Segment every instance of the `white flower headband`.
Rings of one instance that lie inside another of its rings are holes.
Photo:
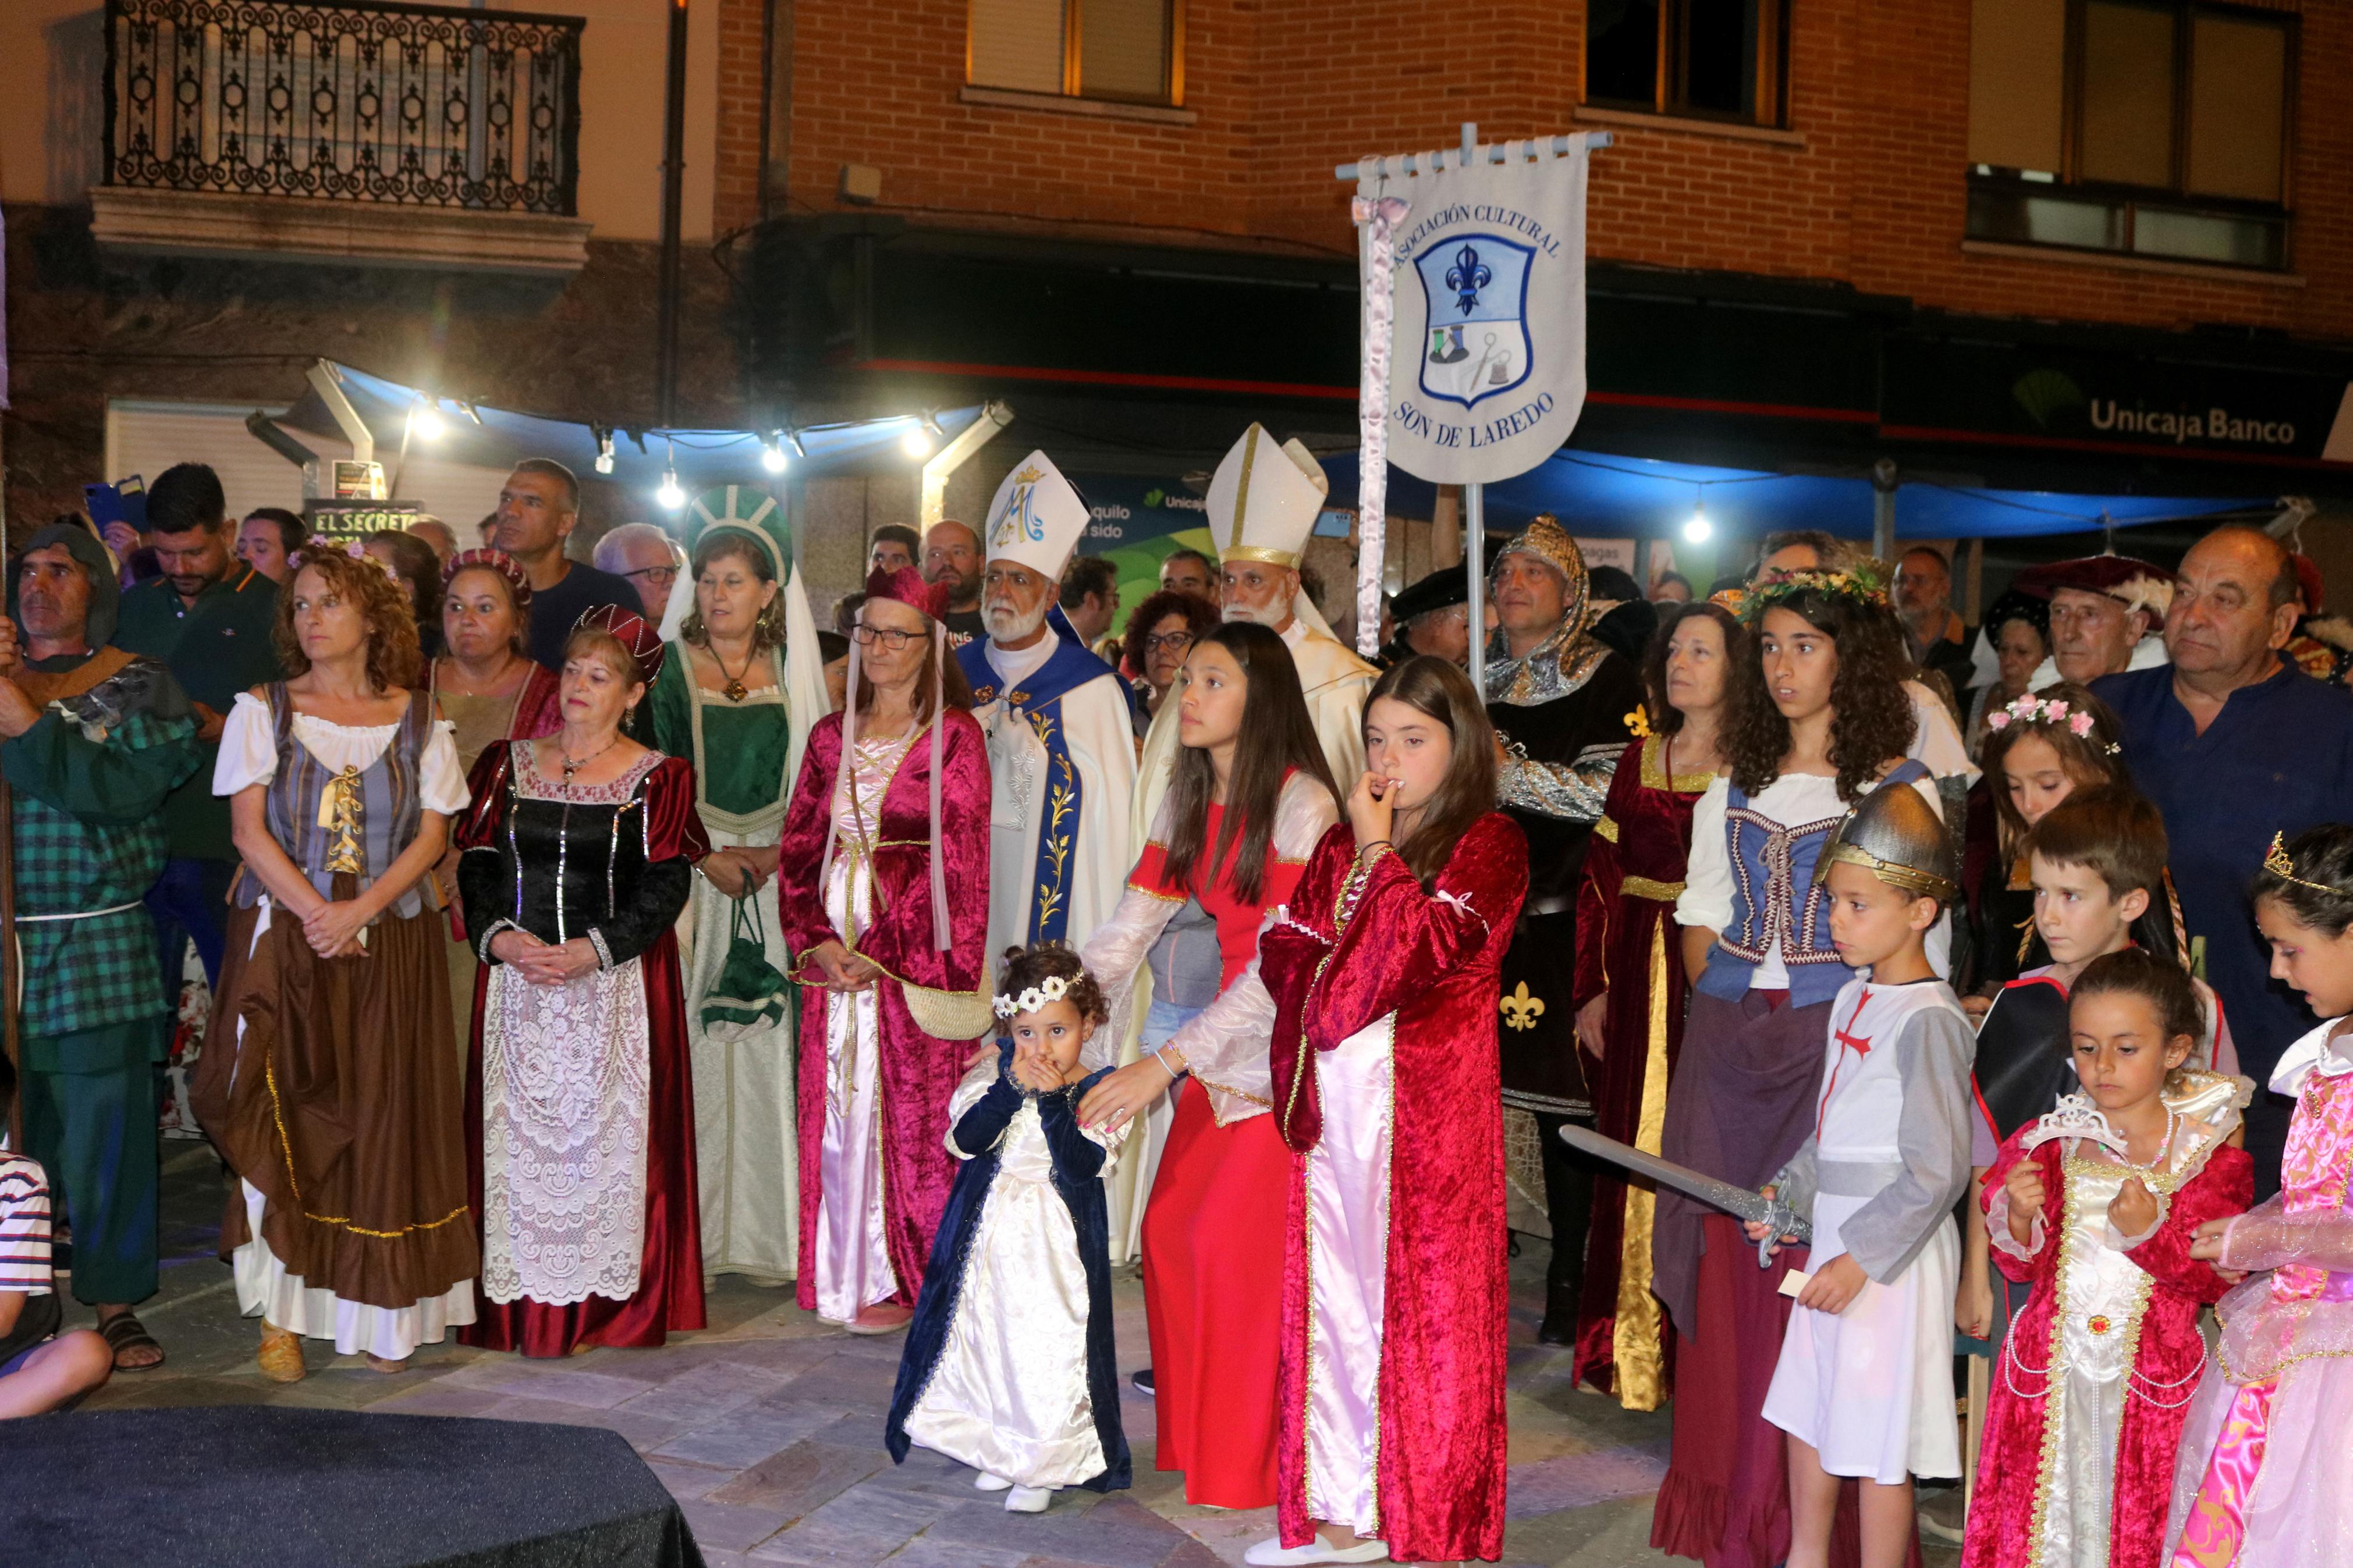
[[[2006,730],[2011,723],[2064,725],[2076,738],[2089,739],[2095,726],[2094,717],[2089,710],[2072,708],[2064,700],[2043,700],[2029,693],[1986,718],[1989,730],[1996,731]],[[2109,755],[2120,752],[2120,745],[2111,742],[2103,748]]]
[[[1026,989],[1017,996],[1001,993],[994,997],[993,1010],[999,1018],[1010,1019],[1018,1014],[1036,1013],[1050,1004],[1063,999],[1069,991],[1069,982],[1062,977],[1050,976],[1038,986]]]

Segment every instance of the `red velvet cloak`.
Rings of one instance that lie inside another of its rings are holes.
[[[2135,1379],[2164,1391],[2154,1399],[2128,1391],[2118,1434],[2111,1520],[2109,1568],[2156,1568],[2160,1560],[2179,1441],[2207,1353],[2197,1322],[2201,1306],[2218,1301],[2231,1288],[2209,1263],[2190,1259],[2189,1244],[2200,1223],[2243,1212],[2253,1200],[2253,1162],[2245,1151],[2225,1145],[2212,1150],[2200,1168],[2172,1194],[2158,1232],[2125,1254],[2153,1279],[2135,1345]],[[1962,1568],[2022,1568],[2036,1559],[2031,1527],[2042,1486],[2046,1401],[2013,1393],[2010,1382],[2031,1392],[2043,1387],[2044,1379],[2021,1371],[2008,1378],[1998,1366],[1993,1381],[1972,1508],[1965,1535]],[[2034,1286],[2027,1306],[2011,1325],[2007,1350],[2028,1368],[2049,1368],[2063,1359],[2052,1344],[2065,1194],[2062,1141],[2021,1149],[2031,1122],[2005,1142],[1978,1198],[1981,1208],[2022,1159],[2042,1167],[2046,1241],[2032,1259],[2020,1259],[1997,1246],[1989,1250],[2005,1276]]]
[[[988,984],[987,941],[990,780],[983,732],[968,712],[952,709],[944,714],[941,845],[949,902],[950,950],[935,949],[930,877],[930,742],[926,736],[913,741],[885,792],[875,837],[876,915],[858,942],[847,942],[829,921],[819,881],[832,825],[831,805],[841,755],[841,715],[822,718],[810,735],[780,837],[777,889],[782,931],[797,960],[825,941],[840,942],[886,972],[877,987],[880,1025],[880,1120],[887,1248],[902,1303],[913,1307],[957,1168],[942,1137],[949,1102],[974,1042],[938,1039],[916,1026],[901,985],[974,994]],[[802,981],[797,1110],[800,1179],[798,1305],[815,1311],[816,1230],[823,1184],[822,1147],[828,1078],[827,993],[797,967],[794,978]]]
[[[1330,1050],[1388,1014],[1395,1013],[1389,1221],[1378,1388],[1378,1512],[1382,1535],[1396,1561],[1498,1559],[1504,1538],[1507,1433],[1504,1409],[1507,1279],[1499,1063],[1494,1034],[1501,967],[1529,880],[1525,838],[1509,817],[1492,812],[1472,825],[1427,892],[1397,854],[1381,855],[1364,876],[1356,906],[1343,928],[1336,918],[1339,899],[1357,858],[1352,832],[1344,822],[1325,833],[1281,921],[1261,936],[1261,974],[1278,1008],[1272,1051],[1277,1122],[1294,1152],[1313,1148],[1323,1129],[1308,1049]],[[1305,1161],[1294,1157],[1284,1276],[1277,1501],[1282,1540],[1296,1546],[1307,1541],[1305,1430],[1309,1294]]]
[[[1588,845],[1577,906],[1574,1006],[1579,1010],[1605,991],[1605,1056],[1588,1068],[1599,1131],[1655,1154],[1660,1147],[1667,1081],[1680,1055],[1687,984],[1673,905],[1686,877],[1694,807],[1714,776],[1712,772],[1668,778],[1668,737],[1652,734],[1627,751],[1613,775],[1603,816]],[[1628,1185],[1608,1174],[1597,1174],[1571,1374],[1619,1397],[1629,1409],[1655,1409],[1668,1395],[1664,1313],[1650,1294],[1651,1209],[1648,1196],[1630,1212]],[[1621,1310],[1627,1315],[1628,1367],[1615,1366]]]

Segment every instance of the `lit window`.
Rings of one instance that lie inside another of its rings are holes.
[[[970,85],[1055,95],[1164,105],[1181,102],[1182,0],[970,0],[967,76]]]

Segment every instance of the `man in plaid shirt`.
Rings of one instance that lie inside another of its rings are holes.
[[[196,721],[186,697],[162,664],[108,647],[120,595],[112,565],[95,536],[73,524],[54,524],[36,533],[8,581],[7,621],[0,628],[0,773],[12,792],[19,998],[23,1122],[26,1152],[45,1168],[74,1230],[73,1294],[95,1308],[119,1371],[159,1365],[164,1353],[131,1310],[157,1290],[157,1077],[167,1048],[172,1006],[156,963],[154,929],[141,900],[163,870],[166,844],[159,813],[165,795],[197,769]]]

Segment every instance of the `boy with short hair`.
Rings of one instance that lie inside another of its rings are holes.
[[[1971,1152],[1974,1180],[1981,1183],[2002,1142],[2056,1108],[2060,1097],[2079,1090],[2069,1048],[2069,989],[2092,961],[2134,945],[2134,930],[2163,899],[2168,842],[2162,816],[2152,804],[2130,788],[2109,785],[2076,790],[2031,828],[2022,845],[2035,892],[2035,926],[2054,962],[2023,973],[2000,992],[1978,1027],[1973,1077],[1979,1120]],[[1986,1340],[1995,1330],[1986,1238],[1978,1205],[1973,1204],[1956,1321],[1965,1334]],[[2238,1071],[2236,1053],[2218,996],[2204,983],[2193,981],[2204,1023],[2187,1068],[2232,1075]]]
[[[1945,1323],[1959,1269],[1960,1244],[1952,1212],[1968,1180],[1970,1026],[1955,993],[1930,967],[1925,939],[1957,890],[1957,865],[1939,818],[1915,791],[1896,785],[1873,791],[1849,813],[1817,861],[1816,880],[1829,895],[1831,938],[1847,966],[1868,973],[1842,987],[1832,1006],[1815,1131],[1775,1184],[1811,1227],[1810,1275],[1798,1293],[1762,1415],[1788,1436],[1794,1568],[1825,1564],[1841,1479],[1861,1481],[1861,1556],[1867,1568],[1901,1563],[1913,1536],[1913,1479],[1959,1476],[1960,1458],[1950,1394],[1951,1338]]]
[[[50,1205],[46,1173],[38,1162],[0,1147],[0,1418],[43,1414],[57,1409],[105,1384],[112,1370],[112,1352],[104,1338],[89,1329],[58,1334],[62,1310],[53,1288],[50,1252]],[[5,1124],[16,1093],[16,1071],[0,1056],[0,1124]]]

